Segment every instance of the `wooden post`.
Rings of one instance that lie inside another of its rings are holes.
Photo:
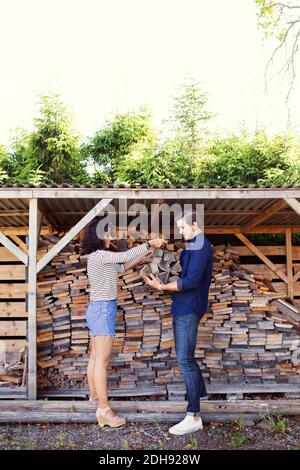
[[[32,400],[37,399],[37,331],[36,308],[37,280],[37,231],[38,217],[37,219],[38,211],[38,201],[35,197],[29,200],[29,234],[28,249],[29,253],[28,272],[28,299],[27,303],[28,307],[28,334],[27,332],[28,348],[28,398]]]
[[[293,269],[292,248],[292,237],[291,228],[286,228],[285,230],[285,234],[286,256],[286,266],[288,282],[288,295],[292,300],[294,295],[293,283],[294,284],[293,273]]]

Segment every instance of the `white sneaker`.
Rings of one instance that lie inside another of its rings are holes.
[[[174,426],[169,429],[169,433],[175,435],[182,435],[193,432],[203,429],[203,426],[201,417],[197,420],[194,419],[194,416],[190,415],[186,415],[184,419],[180,422]]]

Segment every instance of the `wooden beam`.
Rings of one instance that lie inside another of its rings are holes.
[[[289,206],[299,215],[300,215],[300,204],[296,198],[288,197],[284,197],[284,199]]]
[[[59,242],[45,255],[38,261],[37,266],[37,273],[52,260],[54,256],[60,252],[89,222],[95,217],[110,203],[112,199],[102,199],[72,228],[68,232],[67,234],[63,236]]]
[[[38,241],[37,237],[38,221],[38,200],[35,198],[29,200],[29,237],[28,246],[29,252],[28,275],[28,296],[27,300],[28,312],[28,389],[28,395],[29,399],[34,400],[37,398],[37,319],[36,306],[37,302],[36,298],[37,294],[37,253]]]
[[[192,188],[172,189],[159,188],[155,189],[151,188],[147,189],[139,188],[77,188],[32,188],[32,194],[40,198],[84,198],[99,199],[99,197],[116,199],[117,198],[140,199],[160,199],[158,198],[179,200],[182,199],[240,199],[263,199],[267,198],[276,199],[282,198],[283,190],[287,197],[296,197],[300,198],[300,189],[294,188],[289,188],[285,189],[279,188],[259,188],[255,189],[243,188],[230,188],[226,189],[218,188],[204,188],[198,189]]]
[[[21,261],[22,261],[26,266],[28,262],[28,258],[26,254],[17,246],[5,235],[0,231],[0,243],[6,247],[13,254]]]
[[[300,188],[238,188],[180,188],[152,188],[146,189],[138,187],[134,188],[59,188],[1,188],[0,190],[0,199],[18,199],[35,197],[40,198],[84,198],[89,199],[110,198],[147,199],[157,199],[159,198],[180,200],[181,199],[281,199],[283,194],[289,198],[300,198]]]
[[[1,232],[6,235],[8,235],[10,236],[11,234],[16,235],[28,235],[29,230],[28,227],[0,227],[0,232]],[[42,227],[41,230],[41,234],[48,235],[53,233],[53,230],[50,230],[49,227]]]
[[[287,205],[286,201],[281,199],[279,200],[278,200],[268,208],[255,217],[249,222],[241,227],[241,231],[242,233],[246,233],[249,228],[252,228],[264,221],[272,215],[280,210]]]
[[[276,226],[272,225],[273,226],[258,226],[248,230],[247,233],[273,233],[271,234],[279,233],[283,233],[284,235],[286,227],[290,227],[293,233],[300,233],[300,225],[288,226],[284,225],[280,225]],[[206,225],[204,231],[208,234],[227,234],[232,235],[230,234],[240,233],[240,226],[236,226],[230,225],[232,226],[216,225],[217,226],[210,225]],[[70,227],[62,226],[56,231],[67,231]],[[124,230],[127,230],[127,226],[125,227],[118,227]]]
[[[293,282],[294,284],[293,275],[293,267],[292,246],[292,233],[290,228],[286,228],[285,235],[286,257],[286,267],[288,283],[288,295],[292,300],[294,295],[293,290]]]
[[[6,211],[1,211],[0,213],[0,217],[4,217],[21,216],[29,216],[29,211],[27,210],[8,210]]]
[[[285,246],[277,245],[258,245],[257,247],[259,248],[261,252],[267,256],[269,255],[274,256],[285,256],[286,254]],[[240,246],[234,245],[232,248],[238,252],[239,256],[251,256],[251,251],[245,246],[244,245]],[[300,246],[295,246],[295,244],[292,248],[293,260],[296,261],[300,261]],[[300,269],[300,264],[295,266],[296,269],[298,265]]]
[[[255,216],[261,214],[261,210],[236,210],[205,210],[204,213],[207,216]],[[73,216],[81,216],[87,213],[83,210],[72,211],[62,210],[53,212],[49,212],[49,216],[55,215],[58,216],[64,215]],[[129,216],[135,216],[137,215],[136,211],[132,211],[128,210],[129,211],[118,211],[118,214],[125,214]],[[277,214],[280,215],[291,215],[294,213],[291,209],[286,211],[278,211]],[[141,211],[138,213],[142,215],[148,213],[148,211]],[[107,210],[108,213],[113,213],[116,211],[111,210]],[[161,211],[162,215],[165,211],[168,215],[169,210]]]
[[[11,234],[10,237],[23,251],[27,256],[27,247],[25,242],[19,238],[19,236]]]
[[[290,227],[293,233],[300,233],[300,225],[291,226],[281,225],[276,226],[275,224],[271,226],[257,226],[247,230],[247,233],[273,233],[271,234],[280,233],[285,233],[285,228]],[[240,232],[240,226],[223,226],[221,225],[217,226],[205,225],[205,233],[210,234],[234,234]]]
[[[278,384],[249,384],[232,385],[227,383],[228,384],[208,384],[206,388],[209,395],[212,394],[246,394],[253,393],[257,394],[284,393],[299,393],[299,384]],[[108,389],[108,397],[119,400],[123,397],[145,397],[166,395],[166,387],[158,385],[154,387],[137,387],[133,389]],[[42,390],[40,391],[39,396],[42,398],[52,399],[57,398],[61,399],[80,398],[86,399],[89,395],[89,390],[85,388],[79,390],[80,389],[58,389],[54,391]],[[0,388],[0,398],[1,396],[1,386]],[[173,403],[172,401],[168,403]]]
[[[288,279],[286,275],[281,271],[277,269],[275,265],[254,245],[244,234],[240,233],[235,233],[236,237],[241,241],[255,254],[275,273],[286,283],[288,283]]]
[[[279,399],[275,400],[269,399],[237,400],[233,402],[226,400],[219,399],[217,400],[209,400],[201,402],[201,407],[204,413],[228,413],[251,412],[272,413],[279,412],[285,415],[300,415],[300,399]],[[37,412],[54,413],[67,412],[71,415],[70,408],[70,400],[35,400],[37,401],[24,400],[6,401],[0,400],[0,414],[8,409],[12,412]],[[164,412],[169,413],[176,412],[180,412],[184,413],[186,410],[187,402],[183,400],[159,400],[155,401],[155,408],[153,401],[131,400],[118,400],[118,410],[125,412]],[[80,412],[95,412],[98,403],[85,400],[72,401],[73,413]]]
[[[14,400],[0,400],[0,423],[16,423],[20,422],[29,423],[50,422],[54,423],[71,422],[95,423],[96,419],[95,412],[97,404],[86,400],[73,402],[69,400],[38,400],[34,401],[18,399]],[[222,422],[237,419],[258,418],[270,414],[279,414],[285,416],[300,416],[300,399],[279,399],[277,400],[237,400],[233,402],[226,400],[212,400],[206,401],[201,404],[202,415],[205,422],[216,421]],[[162,422],[176,422],[184,416],[187,404],[185,401],[155,401],[155,407],[153,401],[136,401],[118,401],[118,411],[131,422],[152,422],[156,419]],[[112,406],[116,402],[111,402]],[[70,402],[72,406],[70,411]]]

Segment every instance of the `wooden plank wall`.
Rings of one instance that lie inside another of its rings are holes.
[[[27,325],[27,319],[26,304],[25,300],[26,294],[25,265],[20,262],[8,249],[0,245],[0,384],[1,388],[9,386],[19,386],[24,385],[23,369],[24,367]]]

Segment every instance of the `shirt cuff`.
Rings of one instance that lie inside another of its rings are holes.
[[[182,290],[182,280],[183,279],[179,278],[177,280],[177,286],[179,290]]]

